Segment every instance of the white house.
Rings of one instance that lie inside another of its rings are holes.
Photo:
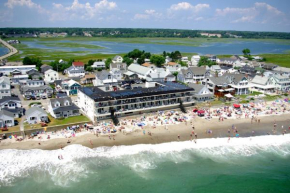
[[[202,67],[190,67],[186,69],[182,69],[178,72],[177,79],[178,80],[185,83],[189,83],[190,82],[195,83],[200,82],[205,78],[206,72],[206,68]]]
[[[252,80],[250,83],[250,90],[254,91],[258,91],[264,93],[271,92],[275,91],[276,87],[275,82],[273,78],[274,77],[268,77],[264,76],[256,75]]]
[[[212,100],[214,98],[214,94],[208,89],[206,85],[199,84],[193,83],[188,83],[188,86],[194,89],[195,93],[194,91],[194,99],[198,101],[205,101]]]
[[[85,76],[85,74],[84,63],[82,62],[73,62],[72,65],[63,72],[67,73],[69,77],[81,77]]]
[[[41,122],[46,122],[48,121],[48,117],[46,112],[42,109],[38,107],[34,106],[36,107],[32,107],[27,110],[25,115],[26,117],[26,119],[27,123],[31,124],[35,124]]]
[[[120,56],[115,56],[112,60],[113,63],[122,63],[123,62],[123,58]]]
[[[7,127],[11,127],[15,125],[14,122],[14,117],[13,113],[10,112],[6,110],[0,110],[0,128],[7,126]]]
[[[164,68],[158,68],[154,69],[150,74],[147,74],[146,79],[148,81],[160,81],[162,82],[166,80],[167,81],[175,81],[175,76],[173,75],[172,74],[169,70],[165,70]]]
[[[290,89],[290,81],[289,76],[283,75],[277,74],[279,75],[274,75],[272,76],[275,83],[277,89],[283,91],[289,91]]]
[[[191,58],[191,66],[197,66],[199,62],[200,58],[200,56],[198,55],[193,55]]]
[[[36,65],[24,65],[20,66],[0,66],[0,72],[1,72],[5,75],[9,75],[13,73],[14,72],[19,72],[21,74],[26,74],[26,72],[32,70],[32,69],[36,69]]]
[[[106,62],[100,61],[96,61],[96,63],[95,61],[91,67],[94,69],[98,69],[102,68],[102,69],[106,68],[105,63]]]
[[[93,79],[93,85],[95,86],[99,86],[107,84],[117,83],[118,81],[111,73],[105,70],[101,71],[96,72],[96,77],[94,81]]]
[[[226,73],[224,76],[227,80],[228,81],[230,86],[235,89],[235,93],[236,95],[240,95],[249,94],[249,89],[250,87],[248,78],[243,74],[230,74]]]
[[[46,71],[45,70],[44,77],[44,81],[48,83],[50,83],[54,82],[54,81],[59,79],[59,76],[57,72],[51,69],[50,69]]]
[[[63,98],[51,99],[48,106],[48,112],[55,118],[63,118],[80,115],[79,109],[72,101],[70,97],[65,97]]]
[[[181,66],[180,64],[173,62],[169,62],[168,64],[167,62],[166,69],[167,70],[173,73],[174,72],[178,72],[180,70]]]
[[[150,68],[145,67],[138,64],[132,64],[128,67],[128,71],[125,74],[127,73],[127,75],[130,74],[134,74],[138,75],[138,77],[142,79],[146,79],[147,75],[153,72],[154,70]]]
[[[187,64],[188,60],[189,62],[188,57],[182,57],[181,60],[182,62],[186,62]]]
[[[11,89],[10,78],[6,77],[7,76],[4,76],[0,77],[0,99],[1,99],[6,96],[11,96]]]

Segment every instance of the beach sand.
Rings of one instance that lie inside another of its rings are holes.
[[[111,134],[111,139],[106,135],[97,137],[95,134],[86,134],[72,138],[70,137],[71,143],[67,143],[68,138],[62,138],[39,141],[7,142],[0,142],[0,149],[36,149],[51,150],[73,144],[80,144],[84,146],[92,148],[104,146],[118,146],[123,145],[146,144],[156,144],[177,141],[188,141],[191,139],[190,135],[193,129],[191,124],[189,120],[186,124],[185,122],[173,125],[168,125],[166,131],[165,126],[158,126],[154,129],[148,125],[144,127],[146,134],[144,135],[141,129],[135,132],[127,134],[119,133],[115,134],[115,139],[114,141]],[[198,143],[198,139],[205,138],[222,138],[235,137],[235,134],[232,128],[233,123],[236,127],[240,137],[245,137],[265,135],[282,135],[285,129],[289,134],[290,130],[288,128],[290,125],[290,114],[285,114],[281,115],[275,115],[259,117],[261,121],[260,123],[254,122],[251,124],[251,118],[243,119],[226,119],[220,122],[216,119],[207,120],[199,117],[196,117],[192,122],[195,128],[195,133],[197,134],[197,138],[196,142]],[[273,131],[275,121],[277,125],[275,134]],[[208,129],[212,130],[212,134],[205,133]],[[148,135],[148,131],[152,133],[152,136]],[[230,129],[230,134],[228,134],[228,129]],[[178,135],[180,135],[180,139],[178,139]],[[282,130],[282,124],[284,128]],[[38,144],[40,141],[41,145]],[[254,131],[254,134],[251,132]]]

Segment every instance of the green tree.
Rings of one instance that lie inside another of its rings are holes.
[[[245,57],[246,56],[250,56],[250,52],[251,54],[250,49],[246,48],[247,49],[243,49],[242,51]]]
[[[89,66],[87,66],[85,70],[89,72],[93,72],[93,67]]]
[[[165,58],[163,56],[157,55],[152,55],[150,58],[151,63],[155,64],[157,67],[161,67],[163,63],[164,65],[165,62]]]
[[[111,62],[112,64],[112,59],[110,58],[108,58],[105,62],[106,69],[109,69],[110,67]]]
[[[201,56],[201,57],[198,64],[199,68],[201,66],[207,66],[211,67],[212,65],[216,65],[216,62],[210,60],[206,57],[205,56]]]
[[[179,60],[179,64],[184,67],[187,67],[188,66],[186,62],[180,61]]]
[[[26,57],[23,58],[23,65],[31,65],[32,62],[30,58],[26,56]]]
[[[174,72],[171,74],[175,76],[175,81],[177,81],[178,72]]]
[[[123,62],[127,64],[127,66],[131,65],[133,62],[133,60],[131,59],[127,56],[123,58]]]

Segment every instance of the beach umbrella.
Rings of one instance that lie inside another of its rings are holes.
[[[240,108],[240,105],[238,104],[233,104],[234,108]]]

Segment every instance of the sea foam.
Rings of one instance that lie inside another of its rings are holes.
[[[290,134],[285,135],[273,136],[262,136],[246,138],[230,138],[202,139],[198,139],[196,143],[192,141],[174,142],[159,144],[143,144],[128,146],[102,147],[92,149],[79,145],[71,145],[66,147],[62,150],[19,150],[0,150],[0,186],[11,185],[16,178],[29,176],[33,173],[41,172],[40,176],[44,174],[49,176],[52,181],[57,185],[62,186],[67,186],[70,182],[79,180],[86,177],[91,171],[91,163],[96,173],[98,167],[104,167],[108,164],[121,164],[132,169],[138,173],[158,167],[158,163],[167,161],[176,163],[189,162],[194,162],[194,157],[196,156],[212,160],[218,162],[237,162],[241,159],[256,155],[268,153],[276,155],[285,158],[290,157]],[[58,159],[60,155],[64,159]]]

